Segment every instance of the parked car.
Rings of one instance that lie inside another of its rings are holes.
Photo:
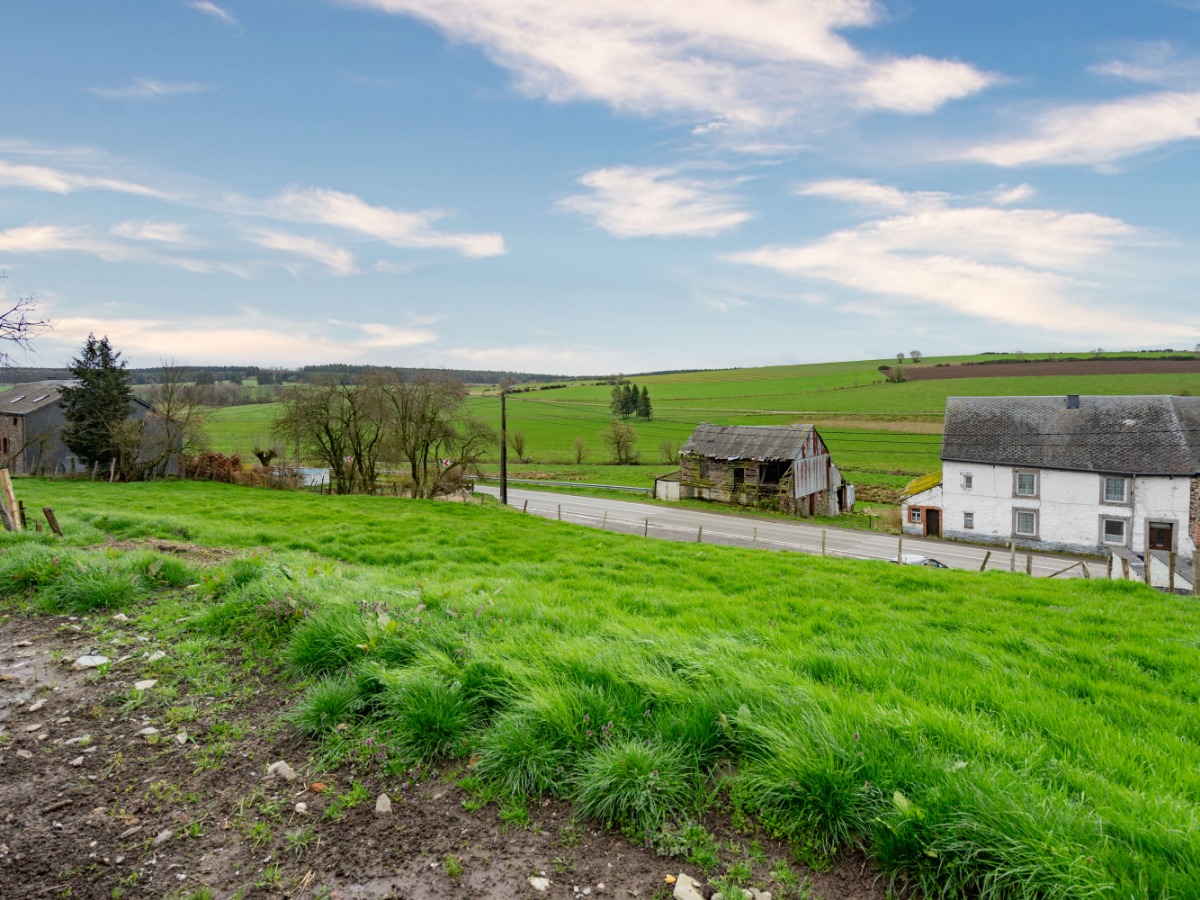
[[[902,558],[903,565],[915,565],[941,569],[948,569],[949,567],[935,558],[918,554],[909,554],[905,553]]]

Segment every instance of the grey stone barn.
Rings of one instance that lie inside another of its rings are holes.
[[[62,387],[74,384],[68,380],[49,380],[15,384],[0,394],[0,462],[14,474],[31,475],[69,474],[81,471],[83,466],[62,441],[61,433],[66,420],[59,402]],[[134,396],[130,402],[130,415],[143,420],[154,415],[153,407]],[[171,471],[176,471],[173,461]]]
[[[853,510],[855,488],[843,479],[816,429],[810,424],[783,426],[725,426],[701,423],[681,449],[680,497],[705,499],[751,505],[777,504],[784,511],[797,515],[837,515]]]

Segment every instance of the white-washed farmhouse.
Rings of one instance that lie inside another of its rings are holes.
[[[1015,543],[1022,548],[1100,553],[1121,548],[1138,555],[1155,549],[1190,558],[1195,551],[1200,523],[1200,397],[1067,395],[1022,397],[956,397],[947,399],[941,457],[943,465],[940,481],[906,495],[903,502],[905,532],[984,542]],[[931,513],[939,528],[930,531]]]
[[[777,504],[783,511],[798,515],[836,515],[853,510],[854,486],[843,479],[816,429],[810,424],[783,426],[727,426],[701,423],[680,451],[681,464],[679,496],[683,498],[699,498],[750,505]]]

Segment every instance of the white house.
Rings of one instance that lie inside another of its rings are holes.
[[[1148,549],[1175,552],[1187,559],[1195,552],[1200,526],[1200,397],[1067,395],[1054,397],[954,397],[947,400],[941,458],[943,463],[940,484],[904,496],[903,509],[905,532],[984,542],[1007,543],[1014,540],[1023,548],[1097,553],[1120,546],[1140,555]],[[939,529],[931,530],[931,511]]]

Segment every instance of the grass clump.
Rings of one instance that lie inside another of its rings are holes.
[[[62,577],[64,570],[78,557],[75,552],[44,544],[31,542],[22,544],[0,556],[0,596],[17,596],[33,592],[56,583]]]
[[[658,830],[667,818],[684,818],[691,810],[695,773],[683,751],[674,745],[657,745],[647,741],[629,739],[619,740],[597,748],[583,759],[573,782],[573,798],[580,814],[607,824],[621,825],[641,835]]]
[[[506,794],[517,796],[561,795],[570,759],[569,753],[549,736],[527,715],[520,713],[508,713],[496,720],[476,744],[477,761],[474,770],[476,776],[494,785]]]
[[[289,716],[293,725],[306,734],[315,736],[352,721],[362,705],[356,680],[347,674],[326,677],[308,688]]]
[[[443,758],[462,755],[467,748],[467,737],[476,724],[479,712],[476,703],[466,695],[459,683],[451,682],[431,671],[416,669],[404,671],[401,676],[387,684],[379,698],[378,707],[382,724],[391,729],[393,743],[416,762],[423,763]]]
[[[48,611],[59,612],[87,613],[97,609],[118,609],[128,606],[146,593],[145,589],[138,578],[106,566],[93,564],[65,569],[60,577],[42,592],[42,603]]]

